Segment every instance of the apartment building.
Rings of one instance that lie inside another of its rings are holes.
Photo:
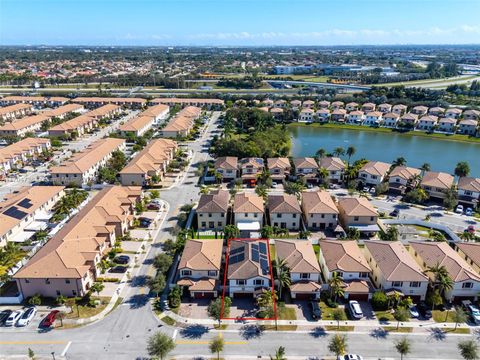
[[[271,226],[294,231],[298,231],[300,227],[301,215],[302,212],[296,196],[289,194],[283,194],[279,195],[268,195],[268,205],[270,221]]]
[[[149,108],[119,127],[119,130],[122,135],[126,136],[128,135],[141,136],[161,121],[167,118],[169,113],[169,106],[160,104],[161,105],[156,105]]]
[[[129,107],[135,109],[141,108],[147,104],[147,100],[142,98],[133,98],[111,97],[78,97],[74,99],[73,98],[72,102],[82,104],[88,108],[95,108],[109,104],[114,104],[120,106],[124,106]]]
[[[119,173],[119,178],[122,185],[127,186],[144,186],[152,184],[152,179],[156,178],[160,181],[162,181],[167,170],[167,168],[170,162],[175,156],[178,146],[175,141],[168,139],[154,139],[132,159]]]
[[[14,169],[22,168],[29,160],[34,160],[41,154],[51,148],[50,140],[46,138],[26,138],[0,149],[0,175],[4,175]]]
[[[167,137],[184,137],[188,135],[193,127],[195,122],[195,120],[199,118],[202,112],[201,108],[192,106],[187,106],[176,114],[169,122],[161,131],[162,136]]]
[[[22,104],[17,104],[8,106],[6,107],[0,108],[0,120],[4,122],[15,121],[15,120],[23,117],[24,116],[32,114],[34,110],[33,106],[29,104],[24,104],[20,103]]]
[[[224,101],[219,99],[212,99],[190,98],[157,98],[150,101],[150,103],[155,105],[160,104],[167,105],[171,107],[179,106],[183,108],[184,107],[192,106],[201,108],[214,109],[221,110],[224,106]]]
[[[446,192],[453,186],[454,182],[454,177],[451,175],[446,173],[440,172],[427,171],[424,175],[420,183],[421,188],[426,191],[431,198],[442,200],[446,198]]]
[[[0,127],[0,136],[13,136],[24,137],[28,133],[32,133],[40,131],[43,123],[51,121],[51,117],[46,115],[33,115],[31,116],[25,117],[11,123],[7,123]]]
[[[57,136],[70,135],[75,133],[79,136],[81,136],[97,127],[98,121],[96,119],[85,114],[86,115],[81,115],[57,125],[50,128],[48,132],[50,136]]]
[[[387,175],[391,165],[387,163],[376,161],[370,161],[364,165],[359,171],[358,175],[358,179],[362,181],[364,184],[376,186],[382,183]]]
[[[52,167],[50,170],[52,177],[52,182],[56,185],[68,185],[73,184],[77,186],[82,186],[94,181],[98,174],[99,169],[105,166],[110,158],[112,157],[112,153],[118,150],[123,151],[125,148],[125,139],[105,138],[95,142],[82,151],[75,154],[69,159],[59,166]]]
[[[218,189],[210,192],[209,194],[201,194],[198,205],[196,209],[198,228],[200,230],[209,230],[222,231],[226,225],[230,198],[229,193],[227,190]]]
[[[55,204],[64,194],[64,186],[28,186],[20,189],[16,193],[8,194],[0,204],[0,248],[2,248],[9,242],[16,242],[20,243],[25,241],[32,237],[38,229],[45,229],[47,226],[47,219],[50,211]]]
[[[455,245],[455,249],[462,258],[474,269],[476,273],[480,273],[480,244],[473,242],[457,242]]]
[[[63,119],[68,115],[72,113],[79,113],[83,111],[84,109],[83,105],[79,104],[68,104],[61,106],[51,110],[47,110],[41,113],[44,115],[46,115],[52,118],[54,117],[56,118]]]
[[[63,97],[54,97],[32,96],[8,96],[0,99],[0,105],[5,106],[19,104],[28,104],[32,105],[37,108],[42,107],[56,107],[67,103],[70,99]]]
[[[51,239],[14,275],[19,290],[25,298],[38,294],[44,297],[56,298],[61,295],[69,297],[74,296],[84,296],[100,274],[99,264],[115,242],[116,238],[124,235],[132,223],[135,204],[142,198],[141,188],[114,186],[108,186],[102,190],[84,207]]]
[[[87,115],[98,120],[103,119],[111,119],[121,114],[122,110],[121,106],[113,104],[106,104],[88,112]]]
[[[304,222],[306,227],[311,230],[317,230],[334,229],[338,224],[338,216],[339,212],[332,198],[328,192],[321,190],[323,191],[307,192],[302,192],[302,198],[301,207],[304,217]]]
[[[382,241],[364,241],[365,246],[364,249],[365,257],[372,270],[371,278],[377,288],[387,293],[394,290],[401,293],[406,297],[410,297],[414,303],[425,300],[429,279],[422,269],[413,258],[403,244],[397,241],[392,242]]]

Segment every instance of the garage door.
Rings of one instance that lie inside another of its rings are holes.
[[[195,292],[194,294],[194,298],[197,299],[212,298],[214,297],[214,293],[212,292]]]
[[[238,292],[233,294],[234,296],[232,297],[237,298],[253,298],[253,293],[240,293]]]
[[[300,293],[296,293],[295,295],[295,299],[298,300],[311,300],[315,299],[315,295],[314,294]]]
[[[363,294],[364,293],[360,294],[349,294],[348,296],[348,300],[366,301],[368,301],[368,294]]]

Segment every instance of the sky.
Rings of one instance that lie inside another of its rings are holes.
[[[319,45],[454,44],[480,44],[480,0],[0,0],[0,45],[204,45],[260,46],[269,45]]]

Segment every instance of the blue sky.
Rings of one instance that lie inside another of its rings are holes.
[[[59,45],[339,45],[375,44],[480,44],[480,0],[271,0],[45,0],[0,0],[0,45],[32,45],[36,44]]]

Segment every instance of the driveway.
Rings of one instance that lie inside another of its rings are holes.
[[[208,306],[211,300],[209,299],[190,299],[192,300],[182,301],[178,314],[184,317],[192,318],[197,319],[203,319],[208,318]]]
[[[232,303],[230,311],[230,316],[228,317],[234,318],[239,317],[243,318],[250,317],[256,317],[257,311],[259,310],[253,298],[251,299],[246,298],[244,299],[232,299]]]

